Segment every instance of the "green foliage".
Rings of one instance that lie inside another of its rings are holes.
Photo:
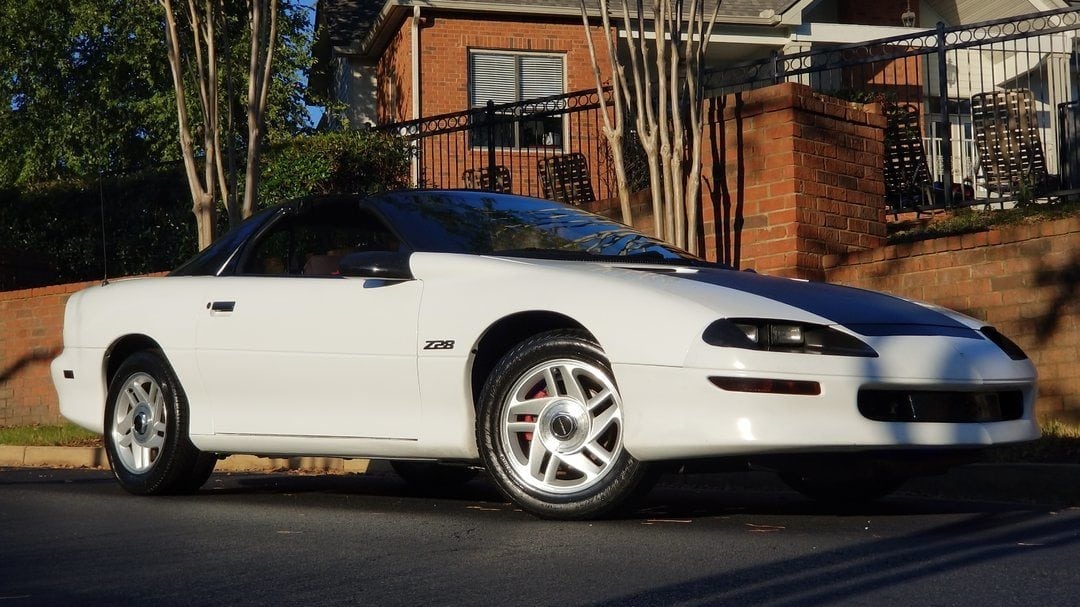
[[[927,223],[919,223],[911,227],[903,225],[889,236],[888,243],[893,244],[923,240],[953,235],[983,231],[1000,226],[1055,220],[1080,214],[1080,200],[1049,203],[1030,203],[1003,210],[979,210],[968,208],[958,209],[945,218]]]
[[[845,88],[826,91],[823,94],[839,99],[851,102],[866,104],[871,103],[895,103],[895,93],[886,91],[866,89]]]
[[[76,175],[90,175],[121,166],[138,166],[175,157],[176,123],[161,28],[152,3],[123,0],[0,0],[0,151],[0,184],[25,183]]]
[[[0,444],[5,445],[32,446],[100,446],[101,436],[70,423],[60,425],[37,425],[0,428]]]
[[[157,2],[141,0],[0,0],[0,187],[61,179],[94,177],[103,173],[132,171],[180,158],[175,100],[164,39],[164,14]],[[278,27],[279,34],[267,115],[268,142],[311,129],[299,82],[310,63],[309,11],[297,2],[283,1]],[[220,67],[223,118],[226,114],[227,82],[231,80],[236,95],[232,105],[235,129],[226,139],[237,142],[237,157],[243,165],[246,125],[244,106],[247,88],[248,40],[246,4],[238,0],[225,0],[226,12],[222,32],[228,34],[228,54],[218,45],[222,60],[229,57],[229,65]],[[194,104],[197,91],[188,72],[189,103]]]
[[[345,131],[333,133],[294,137],[279,143],[268,150],[264,158],[259,200],[262,207],[293,198],[316,194],[341,193],[358,193],[365,194],[408,187],[409,151],[407,143],[400,139],[386,134],[368,131]]]
[[[1080,426],[1070,424],[1056,420],[1048,420],[1040,424],[1043,436],[1036,441],[996,448],[991,451],[988,459],[992,461],[1014,463],[1061,463],[1080,464]]]
[[[122,276],[169,270],[196,252],[194,221],[188,189],[181,167],[174,165],[123,176],[70,180],[0,190],[0,266],[13,251],[25,258],[27,253],[51,269],[44,278],[31,284],[19,283],[19,287],[100,279],[105,271],[102,261],[102,211],[109,276]],[[371,193],[408,186],[409,152],[407,144],[398,138],[368,131],[351,131],[320,135],[292,137],[270,148],[263,158],[263,177],[260,190],[260,207],[304,195],[335,193]],[[13,288],[0,282],[0,287]]]
[[[186,182],[178,166],[150,170],[127,176],[57,182],[3,191],[0,200],[0,242],[6,250],[29,254],[50,268],[49,282],[58,283],[100,279],[104,274],[102,235],[104,231],[109,276],[126,276],[170,269],[196,252],[194,222]]]

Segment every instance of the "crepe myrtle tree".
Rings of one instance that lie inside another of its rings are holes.
[[[580,8],[603,117],[603,132],[612,151],[623,222],[629,224],[633,221],[623,150],[626,111],[632,112],[637,136],[647,156],[656,236],[693,253],[698,253],[697,225],[699,210],[703,118],[700,79],[701,68],[721,2],[717,0],[709,17],[702,0],[654,0],[650,3],[598,0],[607,54],[612,70],[611,113],[602,92],[604,82],[590,28],[590,14],[596,5],[586,0],[580,0]],[[621,25],[622,36],[618,36],[612,24],[613,16]],[[620,53],[620,44],[625,45],[625,53]]]
[[[226,0],[186,0],[182,6],[174,6],[173,0],[157,0],[164,11],[167,52],[175,93],[181,151],[196,218],[199,249],[207,247],[216,236],[217,195],[221,195],[232,226],[252,214],[258,189],[260,145],[264,133],[268,94],[272,80],[271,71],[277,34],[279,0],[246,0],[247,20],[250,39],[246,102],[247,124],[247,149],[244,200],[237,201],[230,185],[236,183],[232,143],[227,147],[227,160],[222,150],[221,98],[219,94],[219,83],[222,64],[218,54],[219,41],[228,64],[229,41],[220,36],[217,26],[227,24]],[[196,102],[190,105],[185,80],[185,71],[193,73],[197,94]],[[188,108],[193,106],[200,115],[200,128],[196,130]],[[229,89],[226,97],[230,104],[233,97],[230,79],[226,78]],[[194,145],[197,132],[202,137],[201,148]],[[226,159],[230,168],[226,171]]]

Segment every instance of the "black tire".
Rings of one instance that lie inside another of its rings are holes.
[[[480,453],[487,472],[502,492],[528,512],[546,519],[585,519],[603,516],[625,506],[648,490],[655,477],[646,463],[636,460],[623,447],[622,404],[610,366],[602,350],[585,332],[574,330],[553,330],[529,338],[504,355],[490,374],[480,396],[476,430]],[[535,407],[535,415],[527,413]]]
[[[863,505],[887,496],[898,489],[909,479],[905,476],[880,472],[850,475],[844,475],[790,471],[780,473],[781,479],[790,487],[807,497],[826,504],[836,506],[854,506]]]
[[[185,394],[177,378],[161,352],[152,350],[134,353],[123,362],[111,381],[105,406],[104,429],[104,445],[113,474],[123,488],[132,494],[147,495],[194,492],[208,479],[216,463],[216,456],[201,452],[192,445],[188,437],[188,408]]]
[[[390,465],[399,476],[415,489],[426,492],[445,493],[459,488],[477,476],[478,470],[461,465],[444,464],[439,462],[422,461],[391,460]]]

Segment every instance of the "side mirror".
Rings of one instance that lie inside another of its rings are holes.
[[[411,252],[385,251],[365,251],[346,255],[339,263],[339,272],[343,276],[389,280],[410,280],[414,278],[410,266]]]

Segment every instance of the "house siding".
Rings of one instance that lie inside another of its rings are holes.
[[[841,0],[837,6],[837,16],[840,23],[849,24],[888,26],[901,26],[901,15],[909,8],[916,13],[916,25],[919,25],[920,2],[908,0],[878,0],[871,2],[864,0]]]

